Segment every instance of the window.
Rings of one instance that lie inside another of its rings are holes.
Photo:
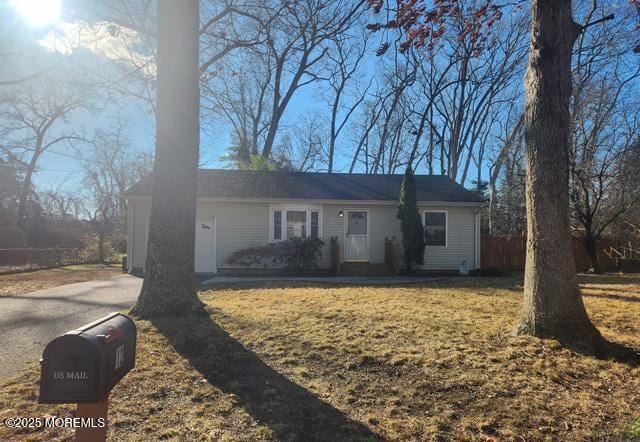
[[[293,211],[286,211],[286,238],[289,239],[296,237],[306,238],[307,211],[297,211],[291,210]]]
[[[367,212],[363,211],[348,211],[347,232],[348,235],[367,235]]]
[[[276,240],[281,240],[282,238],[282,211],[274,211],[273,216],[273,239]]]
[[[315,211],[311,211],[311,220],[310,237],[314,239],[320,238],[319,237],[319,212]]]
[[[426,211],[424,215],[425,241],[427,246],[447,246],[447,212],[443,211]]]
[[[296,237],[303,238],[321,238],[321,229],[320,216],[321,208],[302,204],[304,205],[289,206],[279,205],[271,208],[271,241],[279,241]]]

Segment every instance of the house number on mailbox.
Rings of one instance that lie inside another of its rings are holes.
[[[122,345],[116,348],[115,357],[115,369],[116,369],[120,368],[123,364],[124,360],[124,345]]]

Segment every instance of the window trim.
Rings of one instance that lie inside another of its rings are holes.
[[[310,238],[311,232],[311,212],[318,212],[318,239],[322,239],[323,229],[323,218],[322,205],[302,204],[269,204],[269,242],[278,242],[286,240],[286,215],[287,211],[306,211],[306,226],[307,238]],[[279,211],[282,211],[281,234],[281,239],[274,239],[274,212]]]
[[[448,222],[448,210],[443,210],[427,209],[423,211],[423,229],[426,230],[426,213],[445,213],[445,245],[430,245],[426,244],[426,236],[425,239],[425,243],[426,247],[434,247],[447,248],[448,246],[449,223]]]

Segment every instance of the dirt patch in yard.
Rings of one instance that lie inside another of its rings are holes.
[[[0,297],[10,295],[23,294],[34,291],[58,286],[68,284],[93,280],[105,279],[122,274],[121,265],[100,265],[88,264],[86,265],[74,265],[51,269],[31,271],[25,272],[0,275]]]
[[[311,287],[300,285],[225,288],[200,294],[212,317],[139,322],[138,366],[113,392],[109,431],[113,440],[452,440],[627,440],[640,437],[640,368],[591,358],[560,347],[556,342],[510,335],[520,310],[522,283],[514,278],[459,278],[422,287]],[[640,277],[586,276],[581,277],[588,311],[606,338],[640,349]],[[68,415],[71,407],[38,405],[36,366],[5,382],[0,393],[0,420],[10,416]],[[0,425],[0,440],[63,440],[72,436],[68,430],[8,430]]]

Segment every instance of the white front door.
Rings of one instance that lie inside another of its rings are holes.
[[[216,251],[215,218],[197,218],[196,223],[195,250],[195,273],[216,273]]]
[[[369,261],[368,213],[368,211],[351,210],[347,210],[347,217],[345,241],[345,260],[353,262],[365,262]]]

